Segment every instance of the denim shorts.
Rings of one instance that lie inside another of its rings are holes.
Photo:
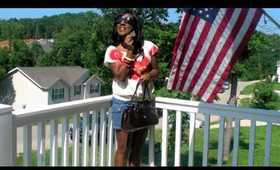
[[[133,104],[133,102],[129,101],[124,101],[117,99],[113,97],[112,100],[112,118],[113,128],[116,129],[121,129],[121,125],[122,111]]]

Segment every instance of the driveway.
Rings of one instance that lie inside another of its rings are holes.
[[[243,98],[241,97],[244,96],[239,93],[247,86],[255,83],[259,81],[260,80],[256,80],[252,81],[238,81],[237,90],[237,98]],[[218,101],[213,102],[215,103],[226,104],[229,98],[230,94],[230,87],[227,91],[226,89],[224,93],[218,93],[218,97],[221,99]],[[240,126],[250,126],[250,120],[243,120],[240,122]],[[211,122],[215,122],[219,121],[219,116],[211,116],[210,120]],[[217,124],[213,124],[209,127],[212,128],[216,128],[220,126]],[[262,122],[257,122],[256,125],[264,125],[264,123]]]

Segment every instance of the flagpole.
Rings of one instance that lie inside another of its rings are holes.
[[[280,29],[280,25],[278,22],[277,24],[277,20],[276,22],[264,9],[262,9],[263,12],[266,17]]]

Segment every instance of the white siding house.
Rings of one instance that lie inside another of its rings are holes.
[[[83,90],[84,89],[83,93],[84,93],[85,98],[89,98],[93,97],[100,96],[101,92],[101,84],[102,80],[98,77],[96,75],[92,75],[83,85],[84,86]]]
[[[15,96],[13,104],[13,106],[15,109],[26,108],[26,106],[32,107],[36,106],[40,106],[47,105],[48,103],[48,92],[41,89],[29,78],[23,73],[18,71],[11,75],[12,80],[12,84],[8,84],[9,86],[12,85],[14,90]]]
[[[90,75],[88,70],[77,66],[63,66],[59,67],[18,67],[10,71],[1,82],[0,85],[1,90],[0,93],[0,103],[4,103],[8,104],[13,105],[14,109],[21,109],[38,107],[69,101],[76,100],[98,96],[100,96],[101,92],[101,84],[102,80],[98,76],[94,75]]]
[[[67,85],[64,81],[60,80],[59,80],[50,88],[49,89],[47,93],[48,93],[48,97],[47,104],[48,105],[59,103],[67,101],[70,101],[70,98],[69,85]]]
[[[276,75],[278,83],[280,83],[280,61],[277,61],[277,72],[276,74],[277,76]]]

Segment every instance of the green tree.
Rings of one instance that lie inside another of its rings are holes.
[[[8,57],[8,51],[5,49],[0,49],[0,80],[3,78],[6,73],[8,68],[7,68],[9,60]]]
[[[81,53],[83,49],[84,51],[85,45],[85,40],[87,36],[86,34],[87,33],[82,30],[73,30],[68,28],[64,28],[60,34],[59,32],[55,38],[55,42],[53,51],[51,52],[52,62],[53,60],[53,65],[81,65]]]
[[[14,39],[11,43],[11,50],[9,54],[9,70],[18,66],[34,66],[34,62],[31,56],[32,56],[31,52],[30,52],[29,48],[22,40]]]
[[[0,35],[0,39],[4,40],[11,39],[16,39],[23,38],[24,34],[24,26],[20,23],[18,23],[16,19],[12,19],[12,20],[4,22],[2,21],[0,25],[1,34]]]
[[[29,48],[31,55],[30,57],[32,61],[32,65],[38,65],[40,64],[40,60],[45,54],[45,53],[42,47],[39,43],[35,42],[33,44],[32,42],[30,49]]]
[[[248,43],[248,56],[249,56],[247,61],[243,63],[240,68],[242,73],[241,74],[240,78],[243,80],[250,80],[263,79],[269,75],[274,75],[276,72],[276,64],[277,62],[280,58],[279,54],[280,50],[280,47],[275,45],[280,43],[280,36],[273,34],[275,35],[270,35],[260,32],[256,31],[251,38]]]
[[[130,11],[134,12],[140,18],[144,24],[150,23],[154,23],[159,24],[167,21],[168,13],[168,9],[166,8],[104,8],[100,9],[101,13],[105,16],[107,16],[111,18],[114,18],[117,14],[125,12]]]
[[[173,42],[174,44],[175,40],[178,30],[178,25],[173,23],[170,23],[166,24],[148,24],[144,25],[144,38],[153,42],[159,47],[159,50],[157,56],[157,60],[159,68],[159,73],[158,77],[155,82],[155,85],[156,89],[160,89],[162,86],[166,86],[166,84],[165,80],[169,75],[169,64],[171,60],[172,56]]]

